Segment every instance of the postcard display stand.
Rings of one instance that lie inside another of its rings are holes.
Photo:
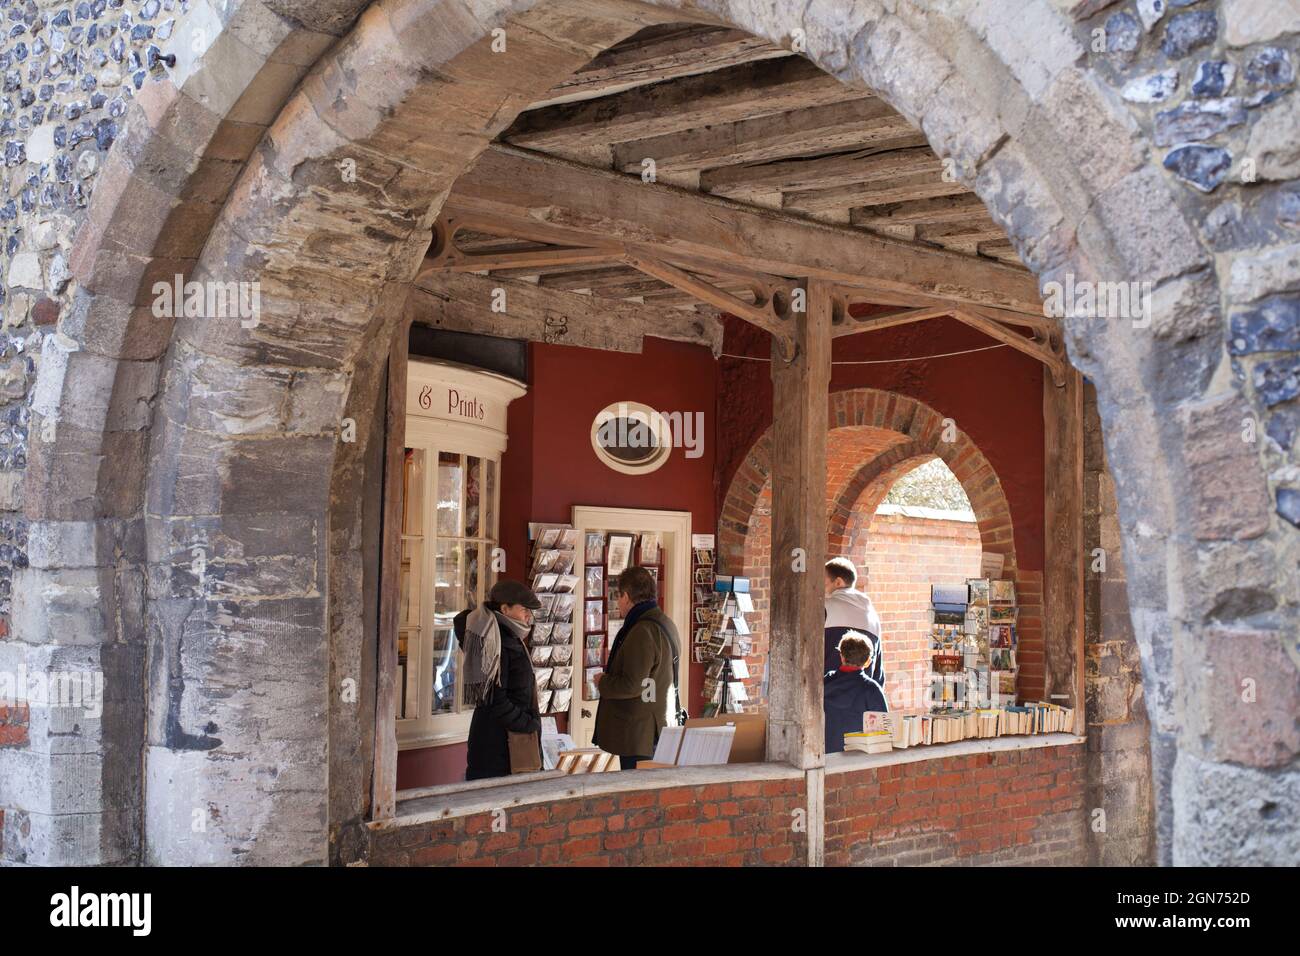
[[[753,610],[749,578],[714,575],[715,606],[702,623],[697,617],[696,641],[704,637],[704,646],[710,661],[702,687],[702,695],[706,703],[703,714],[707,717],[729,713],[741,713],[748,698],[742,681],[749,676],[746,658],[752,651],[752,636],[744,615]]]
[[[609,652],[622,623],[618,610],[617,577],[623,570],[637,564],[646,568],[655,580],[658,604],[664,606],[663,542],[659,533],[636,534],[616,532],[587,532],[584,544],[583,658],[584,700],[593,701],[600,698],[595,679],[607,666]]]
[[[929,697],[930,710],[936,713],[971,710],[977,707],[1013,703],[1016,691],[1016,621],[1018,612],[1013,581],[969,579],[964,586],[932,586],[931,631],[932,676]]]
[[[572,695],[572,681],[575,670],[572,620],[578,582],[576,573],[578,532],[570,526],[531,523],[529,527],[532,549],[530,561],[531,586],[543,606],[534,613],[534,625],[530,639],[530,650],[537,684],[539,711],[543,714],[568,714]]]

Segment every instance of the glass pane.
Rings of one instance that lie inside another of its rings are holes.
[[[484,462],[485,478],[483,492],[483,505],[485,514],[483,536],[494,541],[497,537],[496,516],[496,474],[497,464],[495,460],[489,459]]]
[[[398,651],[398,671],[396,713],[397,719],[415,719],[419,716],[416,703],[418,699],[418,682],[419,630],[402,628],[399,632]]]
[[[421,623],[422,590],[423,542],[419,539],[403,538],[401,545],[402,549],[399,619],[399,627],[418,629]]]
[[[432,710],[434,714],[456,711],[456,689],[458,665],[458,646],[453,630],[453,618],[467,606],[465,583],[466,577],[465,557],[462,542],[446,541],[438,544],[435,558],[433,599],[432,662],[433,696]]]
[[[402,533],[408,535],[423,535],[423,528],[425,485],[424,479],[425,451],[421,449],[406,448],[405,452]]]
[[[436,533],[440,536],[456,537],[461,535],[463,484],[463,473],[462,460],[460,454],[449,452],[440,452],[438,456],[437,496],[437,510]]]
[[[464,542],[464,560],[466,569],[465,586],[465,606],[475,605],[479,602],[481,573],[480,554],[480,545],[472,542]]]
[[[482,485],[481,480],[482,476],[481,459],[473,456],[466,456],[466,470],[465,537],[479,537],[481,533],[480,528]]]

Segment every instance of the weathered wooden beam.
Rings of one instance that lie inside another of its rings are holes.
[[[609,95],[640,86],[754,62],[791,56],[791,52],[743,31],[719,27],[671,25],[646,31],[603,52],[582,69],[552,89],[545,98],[531,105],[529,109]]]
[[[613,169],[640,174],[644,159],[653,159],[660,171],[687,172],[728,165],[761,162],[891,144],[920,145],[925,142],[918,130],[880,99],[865,95],[861,98],[728,123],[713,123],[688,130],[617,144],[613,151]]]
[[[788,318],[783,321],[774,315],[771,308],[749,303],[675,266],[647,257],[629,253],[624,259],[633,267],[725,312],[738,316],[768,331],[772,336],[776,350],[788,359],[793,358],[794,346],[791,323]]]
[[[926,145],[886,150],[870,148],[845,153],[757,165],[751,164],[706,170],[700,177],[700,189],[715,195],[741,199],[752,194],[775,190],[785,192],[822,190],[921,172],[940,172],[941,162]]]
[[[1084,486],[1083,469],[1083,383],[1080,373],[1070,367],[1060,388],[1044,379],[1043,402],[1045,471],[1045,544],[1043,628],[1045,655],[1045,691],[1051,702],[1080,709],[1075,721],[1076,733],[1083,734],[1087,723],[1081,719],[1085,702],[1083,685],[1085,553],[1083,519]]]
[[[964,309],[956,309],[950,314],[956,319],[1042,362],[1046,365],[1056,386],[1060,387],[1065,382],[1066,363],[1064,357],[1036,339],[1027,338],[997,322]]]
[[[410,320],[405,317],[398,325],[389,356],[387,371],[387,398],[384,422],[384,485],[381,530],[380,581],[376,689],[375,739],[371,785],[371,819],[389,820],[395,815],[398,748],[396,732],[396,715],[399,692],[397,681],[399,631],[401,612],[401,580],[402,522],[404,511],[406,393]]]
[[[825,495],[827,479],[828,392],[831,368],[831,325],[835,291],[829,284],[815,280],[808,282],[808,309],[794,318],[797,351],[793,362],[787,362],[775,346],[772,352],[773,409],[772,446],[780,451],[772,456],[772,513],[771,518],[768,759],[808,770],[824,766],[824,716],[822,702],[822,645],[819,639],[824,621],[822,575],[827,543]]]
[[[821,213],[836,210],[846,210],[851,221],[853,208],[910,200],[954,195],[968,190],[962,183],[945,181],[941,174],[941,165],[936,158],[934,166],[920,172],[903,172],[893,177],[884,177],[853,184],[825,189],[795,191],[784,194],[782,209],[809,213]]]
[[[923,199],[880,204],[851,210],[850,224],[857,227],[876,228],[891,226],[915,226],[965,222],[974,217],[987,217],[988,213],[982,201],[976,194],[967,191],[953,195]]]
[[[1034,277],[1024,270],[931,247],[869,234],[861,230],[810,222],[781,213],[752,207],[506,147],[494,146],[483,153],[473,169],[459,180],[446,205],[449,214],[492,219],[496,226],[529,241],[621,244],[624,248],[684,268],[712,273],[733,270],[768,276],[809,276],[909,297],[924,296],[1041,315],[1042,303]],[[903,305],[918,304],[910,297]]]
[[[833,336],[838,337],[862,333],[949,316],[952,311],[951,307],[912,309],[857,318],[849,316],[834,327]]]
[[[624,142],[707,125],[865,96],[865,91],[850,89],[800,56],[785,59],[753,63],[641,87],[598,99],[523,112],[501,138],[515,145],[541,150]]]
[[[446,273],[429,276],[413,287],[406,304],[407,318],[430,327],[534,341],[626,352],[640,352],[645,335],[706,346],[717,356],[722,350],[722,327],[715,317],[674,309],[540,288],[536,284],[487,276]]]

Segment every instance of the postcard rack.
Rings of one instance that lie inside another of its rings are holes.
[[[701,690],[705,702],[704,715],[708,717],[730,713],[742,713],[748,698],[743,682],[749,675],[746,658],[752,651],[752,636],[744,614],[753,611],[749,578],[726,575],[714,575],[715,604],[713,608],[698,616],[696,622],[697,648],[701,639],[709,662]]]
[[[542,605],[534,614],[534,624],[529,639],[529,647],[537,683],[539,711],[543,714],[567,714],[570,708],[574,669],[573,611],[577,596],[578,577],[576,573],[578,533],[572,526],[532,523],[529,527],[531,550],[529,561],[531,587]]]

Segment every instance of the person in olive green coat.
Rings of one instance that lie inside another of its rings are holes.
[[[673,695],[680,651],[680,642],[674,623],[656,604],[657,587],[654,579],[644,567],[627,568],[618,578],[619,606],[624,622],[612,645],[604,673],[596,677],[600,696],[592,741],[604,751],[620,756],[621,770],[634,769],[639,760],[647,760],[653,755],[661,730],[667,723],[669,696]]]

